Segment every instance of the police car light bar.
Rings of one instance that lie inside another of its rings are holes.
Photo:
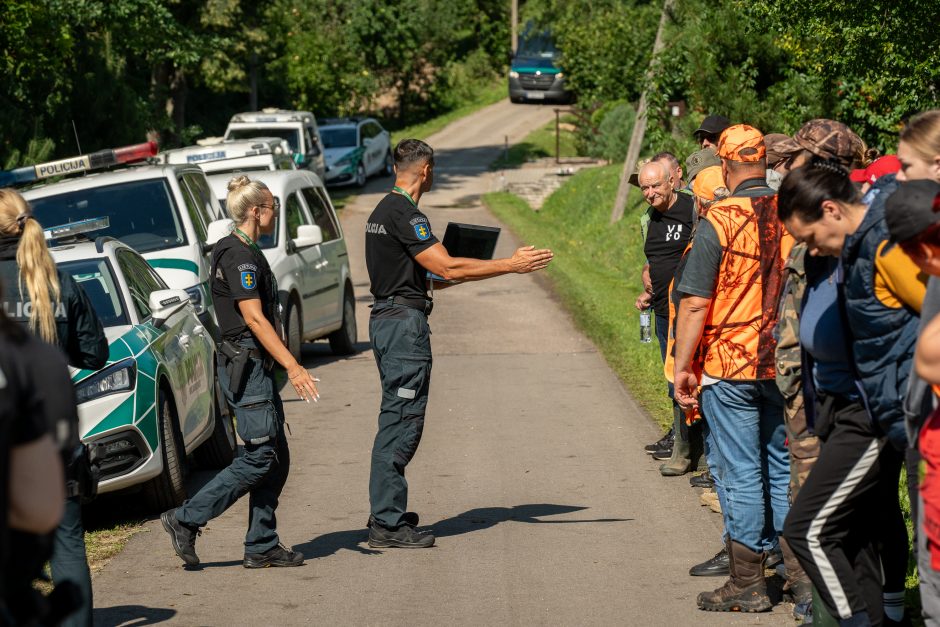
[[[108,217],[98,217],[46,228],[44,230],[44,235],[47,240],[59,239],[69,237],[88,232],[106,229],[111,225]]]
[[[25,184],[52,177],[105,168],[110,166],[142,160],[157,154],[157,144],[151,141],[143,143],[112,149],[106,149],[76,157],[29,166],[7,171],[0,171],[0,187]]]

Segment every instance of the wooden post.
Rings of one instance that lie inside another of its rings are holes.
[[[511,48],[513,55],[517,52],[518,46],[518,0],[511,0]]]
[[[560,109],[556,108],[554,110],[556,116],[555,125],[555,158],[556,164],[560,164]]]
[[[611,213],[610,224],[614,224],[622,218],[625,210],[631,186],[629,180],[631,175],[635,169],[645,134],[647,118],[647,91],[648,87],[644,87],[637,109],[636,119],[621,176],[615,203]],[[654,75],[657,61],[657,56],[664,46],[663,33],[668,16],[672,9],[675,0],[664,0],[663,8],[653,48],[650,66],[647,73],[647,81],[651,80]]]

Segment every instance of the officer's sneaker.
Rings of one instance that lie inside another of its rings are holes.
[[[202,534],[197,528],[193,528],[187,525],[180,523],[176,517],[176,508],[162,513],[160,517],[163,527],[170,536],[173,547],[177,555],[184,561],[187,566],[197,566],[200,562],[194,548],[196,536]]]
[[[401,518],[401,524],[413,527],[417,527],[419,523],[419,515],[414,512],[405,512]],[[370,514],[367,524],[367,528],[371,528],[374,526],[380,526],[380,525],[372,514]]]
[[[301,553],[289,550],[283,544],[278,544],[277,546],[261,554],[246,553],[244,556],[243,567],[248,568],[287,567],[299,566],[304,564],[304,558]]]
[[[404,524],[396,530],[387,529],[378,524],[373,523],[369,528],[369,546],[373,548],[431,548],[436,540],[431,533],[417,531],[412,525]]]

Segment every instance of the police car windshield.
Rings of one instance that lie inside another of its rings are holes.
[[[353,147],[357,146],[356,127],[346,127],[328,128],[320,127],[320,133],[323,144],[326,149],[342,147]]]
[[[292,152],[296,153],[300,152],[300,134],[299,129],[293,128],[273,128],[266,126],[260,127],[231,129],[226,136],[226,140],[245,139],[250,139],[260,137],[273,137],[287,140]]]
[[[129,324],[124,306],[109,264],[106,259],[89,259],[77,261],[67,262],[57,264],[58,268],[71,275],[86,294],[95,312],[100,319],[104,327],[111,327]]]
[[[187,239],[167,183],[163,178],[156,179],[132,181],[105,186],[83,189],[45,197],[29,199],[36,219],[44,226],[60,225],[98,217],[109,217],[110,227],[95,232],[94,236],[112,236],[142,253],[178,247],[187,244]]]

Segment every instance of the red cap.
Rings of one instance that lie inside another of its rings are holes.
[[[901,168],[901,163],[896,155],[886,155],[875,160],[867,168],[853,170],[850,175],[850,179],[854,182],[865,183],[873,183],[882,176],[893,173],[897,173]]]

